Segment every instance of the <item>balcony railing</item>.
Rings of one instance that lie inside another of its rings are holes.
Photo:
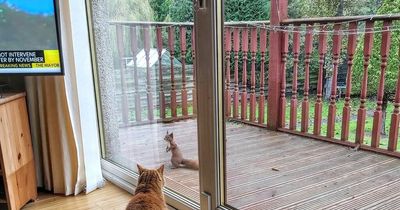
[[[381,144],[383,99],[385,88],[386,69],[389,62],[395,62],[399,60],[389,60],[389,53],[391,48],[396,48],[400,46],[391,46],[391,38],[394,22],[400,19],[400,15],[381,15],[379,16],[366,16],[296,19],[289,19],[282,21],[282,28],[291,30],[282,30],[282,63],[286,67],[288,54],[292,53],[293,57],[292,82],[291,87],[288,125],[285,118],[286,114],[286,89],[285,74],[290,73],[284,67],[282,71],[281,96],[281,119],[283,119],[280,130],[350,146],[358,146],[364,149],[390,154],[400,157],[400,153],[390,153],[397,151],[398,131],[400,117],[399,113],[400,101],[400,85],[397,81],[396,95],[394,101],[388,105],[394,105],[390,126],[390,130],[387,144]],[[332,80],[330,91],[327,119],[323,120],[323,84],[326,60],[330,60],[332,64]],[[344,105],[341,111],[337,107],[338,87],[338,71],[342,60],[347,61],[347,71],[346,75]],[[357,45],[362,46],[363,60],[363,74],[362,81],[353,81],[354,58],[357,52]],[[375,100],[376,104],[373,114],[373,123],[372,130],[367,132],[366,127],[367,110],[366,103]],[[304,72],[305,80],[302,88],[297,83],[299,56],[304,53]],[[319,57],[319,68],[317,75],[310,75],[310,65],[313,50],[317,50]],[[367,92],[369,80],[378,80],[379,87],[375,99],[367,98]],[[315,102],[311,101],[310,82],[310,76],[318,76],[317,87],[315,98]],[[369,69],[371,56],[380,56],[380,69]],[[361,83],[361,92],[353,94],[360,97],[352,97],[352,86],[356,82]],[[380,71],[380,78],[368,78],[368,71]],[[301,35],[301,30],[304,30],[304,52],[300,51]],[[373,52],[373,43],[380,43],[380,54]],[[303,90],[303,98],[299,101],[298,94],[299,87]],[[350,131],[350,123],[356,121],[356,130]],[[289,37],[293,38],[291,51],[288,50]],[[341,53],[345,49],[347,53],[346,59],[341,59]],[[298,104],[301,104],[301,119],[298,119]],[[359,107],[351,107],[351,102],[355,102]],[[352,110],[358,110],[356,116],[352,116]],[[310,110],[310,103],[314,103],[314,110]],[[327,57],[327,50],[330,46],[330,57]],[[371,136],[370,142],[366,140],[366,135]],[[351,132],[356,134],[349,139]],[[300,129],[296,128],[300,120]],[[326,131],[321,128],[326,124]],[[342,41],[347,41],[343,46]],[[314,114],[312,119],[310,113]],[[318,40],[313,43],[313,39]],[[312,121],[313,126],[309,126]]]
[[[364,149],[400,157],[397,151],[398,131],[400,120],[400,84],[397,83],[387,147],[380,145],[382,126],[382,106],[385,87],[385,76],[391,45],[391,27],[396,20],[400,20],[400,15],[366,16],[296,19],[288,19],[281,21],[280,25],[271,27],[268,21],[239,22],[225,23],[224,51],[225,55],[225,114],[228,119],[235,120],[262,127],[267,127],[267,103],[275,98],[268,98],[268,74],[278,71],[280,90],[278,110],[274,111],[279,119],[278,130],[349,146],[357,146]],[[126,126],[157,121],[173,121],[190,118],[196,115],[196,70],[195,66],[196,56],[194,47],[195,37],[192,23],[171,23],[114,21],[110,23],[116,38],[119,65],[118,70],[120,82],[121,113],[121,126]],[[368,71],[380,71],[379,86],[375,102],[376,106],[373,116],[373,127],[370,134],[371,142],[365,142],[367,110]],[[357,45],[363,41],[363,61],[364,75],[361,81],[352,81],[353,61],[357,51]],[[375,39],[379,38],[381,69],[369,69],[375,32],[379,34]],[[327,61],[332,64],[332,69],[329,104],[325,104],[327,115],[324,120],[323,88],[326,81]],[[339,110],[337,104],[339,66],[345,66],[346,70],[343,83],[345,94],[343,109]],[[270,34],[278,32],[281,42],[279,52],[280,60],[269,60],[273,43],[269,40]],[[362,83],[360,98],[352,97],[352,86],[354,82]],[[145,68],[139,68],[138,62],[140,51],[144,51]],[[281,69],[269,69],[271,62],[280,62]],[[357,120],[353,138],[350,123]],[[312,69],[311,62],[318,62],[318,68]],[[341,53],[345,49],[348,54],[342,60]],[[163,54],[168,51],[167,58],[169,62],[164,62]],[[358,101],[357,107],[351,107],[351,101]],[[156,51],[157,63],[152,62],[154,55]],[[317,59],[313,56],[313,51],[318,52]],[[356,116],[351,112],[358,109]]]
[[[196,115],[196,70],[193,64],[196,60],[195,47],[195,35],[193,29],[193,23],[153,22],[110,21],[116,42],[117,60],[116,68],[118,75],[120,90],[118,94],[121,98],[121,126],[126,126],[157,121],[173,121],[190,118]],[[252,42],[251,49],[252,55],[255,56],[257,51],[263,52],[258,62],[261,63],[262,72],[265,72],[266,30],[259,30],[256,25],[268,25],[268,21],[253,21],[249,22],[226,22],[226,31],[233,31],[233,50],[235,73],[234,87],[236,106],[237,111],[239,100],[239,92],[244,93],[248,90],[246,71],[248,59],[247,54],[249,50],[247,41],[240,44],[240,40],[248,39],[250,30]],[[255,58],[250,56],[253,74],[255,70]],[[145,59],[145,64],[141,69],[137,59]],[[158,61],[153,66],[151,61],[154,57],[154,50]],[[165,62],[164,52],[168,52],[169,63]],[[264,95],[264,89],[260,88],[257,92],[260,96]],[[257,42],[257,34],[263,43],[258,47]],[[244,72],[239,80],[239,69]],[[139,56],[143,50],[144,58]],[[246,104],[242,98],[242,107]],[[231,55],[227,53],[227,60]],[[264,87],[266,83],[259,84]]]

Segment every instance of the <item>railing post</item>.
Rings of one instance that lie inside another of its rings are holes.
[[[182,74],[182,88],[181,93],[182,111],[182,115],[185,117],[189,116],[188,115],[188,109],[187,96],[186,77],[186,54],[187,50],[186,45],[186,28],[185,26],[181,26],[180,29],[180,36],[181,54]]]
[[[192,29],[192,55],[193,73],[192,71],[193,79],[193,84],[192,95],[193,115],[196,115],[197,113],[197,93],[196,76],[196,55],[195,42],[196,38],[195,37],[195,32],[193,27]]]
[[[242,120],[246,120],[247,118],[247,66],[248,54],[248,42],[249,44],[248,37],[248,30],[247,28],[243,28],[242,31],[242,43],[243,61],[242,78],[242,82],[241,101],[241,118]]]
[[[239,106],[239,76],[238,69],[239,53],[240,45],[239,28],[234,28],[233,33],[233,39],[234,63],[234,84],[233,103],[233,118],[238,118],[239,114],[238,108]]]
[[[175,28],[172,26],[171,25],[168,29],[168,42],[170,53],[170,70],[171,76],[170,74],[171,82],[171,93],[170,98],[171,114],[173,119],[176,119],[177,117],[177,99],[175,83],[174,63],[175,55],[174,39]]]
[[[134,65],[133,74],[134,86],[135,106],[135,116],[136,122],[140,122],[142,120],[141,115],[141,104],[140,100],[139,81],[138,77],[137,58],[138,50],[137,33],[136,26],[132,26],[134,27],[131,27],[130,35],[131,39],[131,49],[133,60]]]
[[[163,82],[163,75],[162,56],[163,46],[162,33],[162,29],[161,27],[157,27],[156,31],[157,41],[158,58],[159,72],[159,79],[160,91],[159,95],[160,99],[160,117],[161,119],[165,119],[166,118],[165,101],[165,96]]]
[[[373,32],[374,22],[372,21],[367,21],[365,26],[364,45],[363,53],[364,57],[363,66],[363,76],[361,90],[360,101],[360,105],[358,111],[357,119],[356,138],[356,143],[359,144],[363,144],[364,142],[365,123],[366,117],[366,106],[365,104],[367,100],[367,96],[368,76],[368,68],[370,60],[370,58],[373,46],[373,35],[372,30]]]
[[[151,78],[150,58],[150,28],[146,26],[145,28],[144,26],[144,46],[146,65],[146,82],[147,102],[147,108],[148,114],[147,112],[148,118],[148,120],[152,121],[153,119],[154,121],[154,114],[153,97],[151,85],[151,81],[152,77]]]
[[[120,70],[121,91],[122,103],[122,116],[123,122],[125,126],[128,125],[129,108],[128,103],[127,95],[126,94],[127,90],[126,77],[125,79],[126,67],[124,61],[125,52],[124,51],[124,40],[123,42],[124,31],[122,25],[118,25],[116,26],[117,46],[119,58]]]
[[[314,135],[320,135],[321,131],[322,113],[322,101],[323,75],[323,71],[325,59],[325,55],[327,51],[327,46],[326,42],[327,36],[326,29],[326,25],[322,25],[320,31],[321,29],[321,33],[319,35],[319,44],[318,48],[319,54],[319,69],[317,87],[317,99],[315,104],[314,117],[314,127],[313,131]]]
[[[339,24],[335,24],[334,26],[333,43],[333,73],[332,77],[331,94],[329,107],[328,120],[327,137],[330,138],[334,138],[335,136],[335,130],[336,112],[336,108],[337,86],[337,82],[338,68],[340,60],[341,44],[341,25]]]
[[[399,66],[398,75],[396,87],[396,92],[394,102],[394,109],[391,118],[391,120],[389,138],[388,150],[393,152],[397,150],[397,145],[399,129],[400,119],[400,108],[399,110],[400,104],[400,64]],[[400,47],[399,50],[399,54],[398,54],[400,57]]]
[[[391,34],[389,29],[391,26],[391,22],[390,20],[388,21],[384,21],[383,26],[382,38],[381,47],[381,70],[379,83],[377,95],[377,106],[375,111],[374,114],[373,126],[371,138],[371,146],[374,148],[378,148],[380,144],[380,137],[382,129],[382,108],[384,92],[385,78],[385,74],[388,63],[388,59],[391,42]]]
[[[290,116],[289,129],[294,130],[296,130],[297,126],[297,88],[298,68],[299,58],[300,46],[300,42],[299,25],[295,25],[293,35],[293,72],[292,77],[293,75],[292,82],[292,92],[290,106]]]
[[[353,34],[349,34],[348,39],[348,45],[347,49],[348,53],[348,66],[346,82],[346,89],[345,104],[343,108],[342,125],[342,129],[341,140],[343,141],[347,141],[348,139],[349,133],[349,129],[351,113],[350,98],[351,94],[352,82],[352,74],[353,60],[355,51],[357,44],[357,22],[353,22],[349,24],[349,31]]]
[[[258,46],[257,37],[257,28],[255,27],[251,29],[251,45],[250,49],[251,53],[251,80],[250,99],[250,121],[253,122],[255,121],[256,111],[256,101],[255,78],[256,62],[257,44]]]
[[[280,108],[281,112],[280,117],[279,123],[280,121],[280,127],[285,127],[286,123],[285,117],[286,113],[286,65],[288,53],[288,32],[283,32],[283,35],[281,40],[282,42],[282,58],[281,63],[282,61],[281,68],[282,68],[281,75],[281,88],[280,95]]]
[[[265,29],[261,29],[260,34],[260,50],[261,54],[260,79],[260,88],[259,107],[259,114],[258,123],[260,124],[264,124],[264,120],[265,100],[264,90],[265,78],[264,74],[265,68],[266,52],[267,36],[267,30]]]
[[[282,70],[281,66],[282,46],[281,48],[282,41],[281,43],[282,33],[278,30],[274,30],[274,27],[279,26],[281,21],[287,18],[288,0],[277,0],[275,1],[271,1],[271,7],[270,11],[271,16],[270,20],[270,24],[273,30],[271,31],[269,40],[270,44],[269,61],[268,84],[268,110],[267,125],[270,130],[275,130],[279,127],[280,123],[280,115],[282,114],[280,108],[280,88],[281,78],[280,71]],[[279,112],[276,111],[279,110]]]
[[[225,62],[226,68],[225,72],[226,76],[225,81],[225,115],[226,117],[230,117],[231,115],[231,102],[230,83],[230,75],[231,67],[230,63],[231,49],[231,31],[229,27],[228,27],[226,28],[225,29]]]
[[[302,105],[302,109],[301,128],[301,132],[308,132],[309,126],[309,76],[311,57],[311,55],[313,47],[313,38],[312,34],[313,30],[313,25],[308,25],[307,28],[307,32],[305,40],[305,68],[304,91],[304,95]]]

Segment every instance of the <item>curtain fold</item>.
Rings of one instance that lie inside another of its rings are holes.
[[[28,99],[31,121],[31,127],[33,146],[37,145],[41,148],[35,148],[35,160],[41,160],[38,168],[41,172],[42,176],[38,177],[38,183],[43,183],[43,187],[47,190],[51,190],[55,193],[68,195],[80,193],[75,191],[78,179],[78,165],[83,163],[78,154],[79,149],[76,140],[80,133],[79,129],[73,129],[71,117],[73,113],[69,106],[63,77],[26,77]]]

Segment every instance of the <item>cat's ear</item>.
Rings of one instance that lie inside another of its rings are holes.
[[[173,137],[173,133],[172,131],[169,135],[172,139]]]
[[[169,134],[168,129],[166,134],[168,135]]]
[[[164,164],[160,166],[157,170],[159,174],[163,175],[164,169]]]
[[[139,170],[139,175],[143,173],[145,169],[139,164],[137,164],[138,172]]]

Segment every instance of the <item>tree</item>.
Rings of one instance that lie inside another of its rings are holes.
[[[336,16],[340,16],[363,15],[368,15],[375,14],[377,10],[381,4],[381,0],[289,0],[289,4],[288,13],[290,18],[318,17]]]
[[[241,21],[264,20],[269,20],[270,0],[255,0],[251,1],[247,0],[226,0],[224,5],[225,11],[224,13],[225,17],[225,21]],[[193,21],[193,0],[173,0],[175,1],[171,4],[170,13],[171,20],[175,22],[189,22]]]
[[[169,14],[170,8],[172,1],[173,0],[150,0],[150,5],[153,10],[154,14],[154,20],[158,22],[162,22],[165,21]]]
[[[383,102],[383,126],[382,131],[384,135],[385,130],[386,108],[389,101],[392,100],[395,93],[398,72],[399,58],[398,50],[400,43],[399,39],[400,35],[400,31],[393,31],[391,35],[392,40],[385,77],[385,84]],[[383,36],[379,33],[375,34],[371,59],[368,71],[368,86],[367,93],[369,97],[376,96],[378,89],[380,75],[381,55],[380,57],[381,37]],[[353,81],[362,81],[363,73],[363,41],[360,41],[357,47],[357,52],[354,61]],[[377,14],[387,14],[400,13],[400,0],[385,0],[379,9]],[[359,96],[361,89],[361,82],[354,82],[352,93]],[[397,22],[393,22],[394,28],[399,28],[400,24]],[[375,24],[375,27],[382,27],[382,22]]]
[[[191,0],[174,0],[170,8],[170,15],[171,21],[176,22],[193,22],[194,20],[194,16],[193,1]]]
[[[119,20],[130,21],[152,21],[154,16],[152,8],[150,6],[148,1],[138,0],[113,0],[106,3],[108,3],[109,13],[109,19],[115,21]]]
[[[377,10],[381,4],[381,0],[359,0],[355,1],[349,0],[289,0],[288,14],[290,18],[318,17],[341,16],[364,15],[371,15],[376,14]],[[333,43],[332,36],[328,36],[327,43],[328,49],[326,54],[325,65],[323,66],[327,67],[325,74],[326,82],[331,81],[330,77],[332,76],[332,49]],[[341,53],[341,57],[340,60],[343,61],[339,66],[339,72],[343,72],[347,68],[346,61],[347,59],[345,53]],[[325,85],[326,91],[324,91],[324,98],[329,99],[331,87],[330,82]],[[344,36],[342,42],[342,49],[346,49],[347,45],[347,38],[348,37]],[[314,45],[313,49],[318,49],[318,43],[314,41]],[[303,69],[301,62],[299,70]],[[312,69],[314,69],[313,65],[317,65],[318,70],[318,64],[312,64]],[[332,26],[327,30],[333,30]],[[318,39],[315,36],[314,39]]]
[[[269,20],[270,18],[270,0],[254,0],[250,1],[246,0],[226,0],[225,3],[224,7],[225,9],[224,13],[225,17],[225,21],[252,21]]]

